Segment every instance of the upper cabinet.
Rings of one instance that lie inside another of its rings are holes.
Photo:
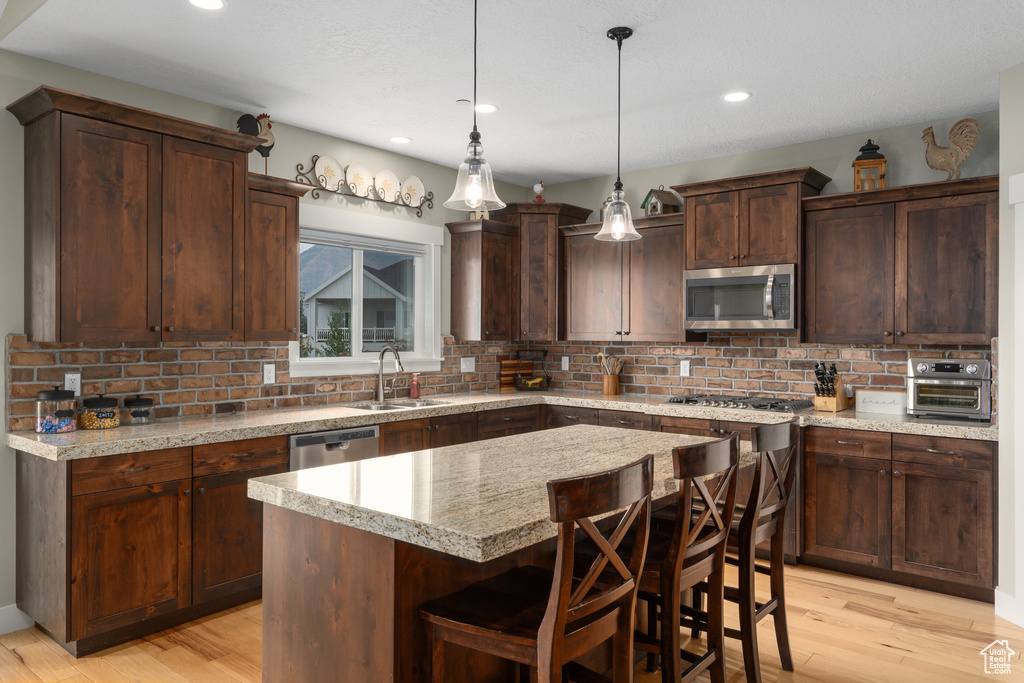
[[[818,194],[831,179],[811,167],[795,169],[671,187],[685,200],[686,242],[686,269],[694,269],[799,263],[802,237],[801,200]]]
[[[996,333],[997,318],[998,244],[998,176],[813,198],[804,202],[806,217],[805,337],[807,342],[927,344],[988,344]]]
[[[508,224],[489,220],[472,220],[446,224],[451,234],[452,279],[451,284],[451,333],[458,340],[508,341],[518,338],[519,275],[517,266],[519,254],[516,228]]]
[[[26,331],[31,341],[127,341],[242,340],[243,330],[246,155],[259,141],[249,136],[42,86],[7,107],[25,127]]]
[[[588,209],[563,203],[510,203],[503,209],[490,213],[491,219],[516,227],[519,254],[518,261],[519,320],[517,338],[526,341],[550,341],[559,339],[562,324],[559,302],[560,275],[562,259],[559,228],[585,221],[592,212]]]

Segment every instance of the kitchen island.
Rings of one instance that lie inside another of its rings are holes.
[[[672,473],[671,447],[709,441],[704,437],[583,425],[525,434],[259,478],[249,481],[249,496],[264,503],[263,682],[359,681],[363,683],[429,681],[428,635],[418,616],[418,606],[521,564],[551,564],[557,527],[550,521],[546,481],[610,469],[655,452],[654,499],[665,498],[679,489]],[[508,680],[507,663],[453,647],[446,649],[451,680]],[[754,462],[748,443],[742,446],[741,465]]]

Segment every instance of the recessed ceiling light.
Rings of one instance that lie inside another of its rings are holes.
[[[492,113],[497,111],[498,107],[494,105],[490,104],[477,104],[474,110],[478,113]]]
[[[212,10],[220,9],[224,7],[224,0],[189,0],[190,3],[195,6],[203,9]]]
[[[410,137],[402,136],[394,136],[390,138],[390,142],[401,144],[411,143],[412,139]]]
[[[731,92],[724,95],[723,99],[728,102],[740,102],[749,99],[752,95],[748,92],[737,91],[735,92]]]

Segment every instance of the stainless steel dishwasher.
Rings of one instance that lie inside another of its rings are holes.
[[[379,426],[369,426],[295,435],[291,436],[289,441],[290,451],[290,470],[297,470],[355,461],[375,457],[379,455]]]

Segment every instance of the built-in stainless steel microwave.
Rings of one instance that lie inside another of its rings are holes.
[[[685,293],[685,325],[687,329],[760,330],[796,330],[797,293],[796,288],[796,268],[794,264],[771,265],[684,271]]]

